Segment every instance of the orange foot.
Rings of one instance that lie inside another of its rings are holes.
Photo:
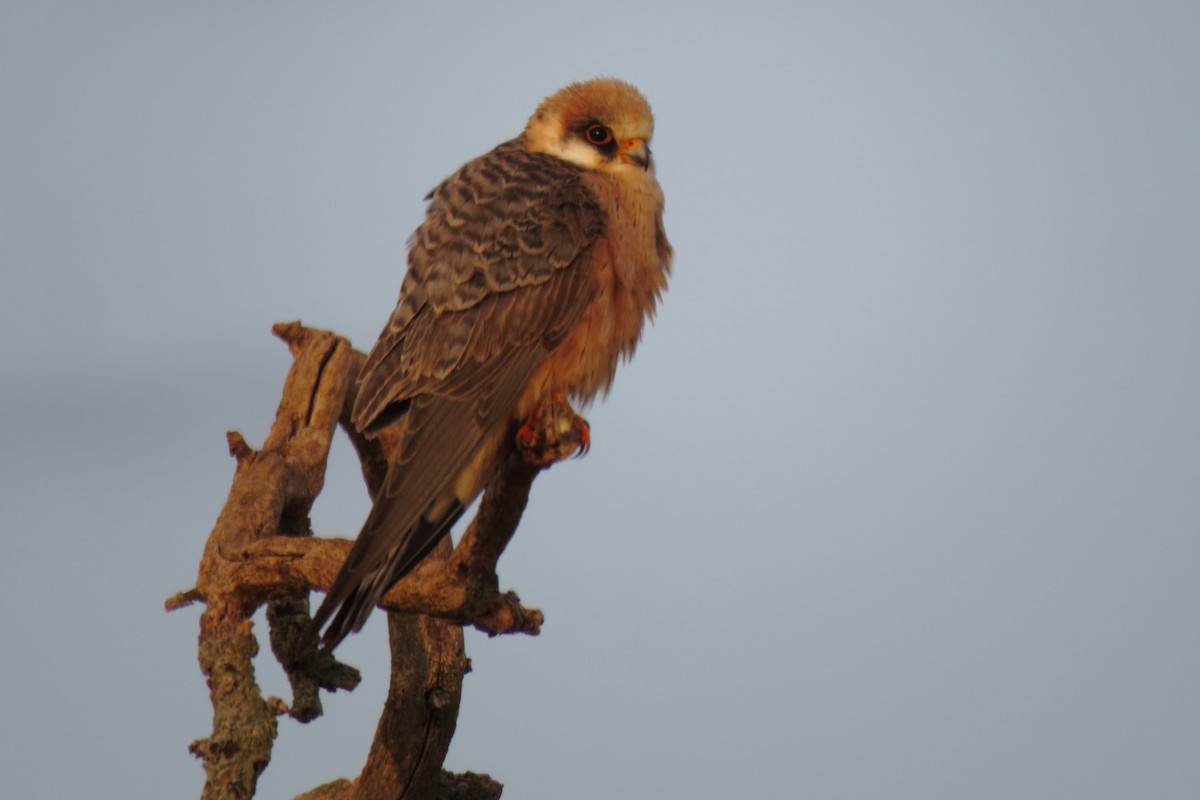
[[[516,442],[524,460],[531,465],[544,467],[573,455],[581,456],[590,449],[590,427],[585,419],[576,414],[561,392],[554,392],[549,400],[539,403],[529,417],[519,428],[516,435]]]

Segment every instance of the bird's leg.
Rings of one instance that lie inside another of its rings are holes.
[[[563,392],[553,392],[549,399],[538,404],[516,433],[516,442],[524,462],[534,466],[545,467],[574,455],[583,456],[590,447],[590,427],[586,420],[577,414],[567,401]]]

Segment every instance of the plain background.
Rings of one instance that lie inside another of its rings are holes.
[[[522,528],[501,563],[501,580],[548,616],[541,638],[468,638],[473,666],[449,766],[493,773],[511,798],[1196,798],[1200,784],[1200,120],[1200,6],[1193,2],[480,3],[6,2],[0,8],[0,490],[6,531],[0,539],[0,795],[7,797],[196,797],[204,775],[185,747],[208,732],[210,709],[195,657],[198,609],[163,613],[163,598],[188,587],[234,470],[222,436],[231,427],[262,443],[290,357],[269,326],[291,318],[339,331],[368,349],[393,306],[424,193],[461,163],[518,132],[540,99],[569,81],[612,74],[639,84],[657,111],[656,155],[678,267],[659,317],[607,403],[592,408],[593,452],[540,478]],[[367,674],[361,690],[327,699],[327,716],[307,728],[285,719],[259,797],[280,799],[360,768],[386,688],[386,627],[381,615],[339,652]],[[368,505],[350,449],[340,439],[313,520],[320,534],[354,536]],[[286,694],[280,672],[264,657],[258,669],[268,692]]]

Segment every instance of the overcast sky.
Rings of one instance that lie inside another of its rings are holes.
[[[211,710],[195,654],[198,608],[164,614],[162,600],[193,583],[199,555],[233,477],[223,432],[237,428],[256,446],[267,433],[290,357],[269,326],[298,317],[369,348],[393,306],[424,193],[463,162],[518,132],[540,99],[568,82],[606,73],[639,84],[657,112],[656,153],[677,269],[657,322],[606,403],[592,409],[593,451],[539,478],[524,523],[500,565],[501,583],[547,614],[540,638],[468,636],[472,664],[449,767],[488,772],[506,784],[505,798],[740,797],[949,800],[1191,798],[1200,792],[1200,14],[1196,2],[810,3],[559,3],[69,2],[6,0],[0,7],[0,484],[6,530],[0,541],[0,797],[198,797],[204,774],[186,746],[209,731]],[[366,674],[360,690],[327,699],[325,717],[307,728],[285,718],[258,796],[281,799],[361,768],[387,685],[386,623],[381,614],[339,651]],[[369,506],[349,445],[339,438],[313,522],[321,535],[354,536]],[[266,691],[286,695],[280,671],[264,657],[258,667]]]

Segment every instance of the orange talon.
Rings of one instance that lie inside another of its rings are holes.
[[[540,409],[540,405],[534,409],[529,417],[519,428],[516,434],[516,439],[519,446],[524,449],[528,450],[532,450],[537,447],[539,439],[537,422]]]
[[[529,464],[544,467],[572,456],[580,457],[588,452],[591,446],[590,425],[572,409],[563,392],[555,391],[549,394],[546,400],[537,404],[529,416],[518,428],[514,438],[523,459]]]
[[[587,454],[591,446],[590,425],[585,418],[575,415],[575,423],[580,441],[579,446],[575,454],[576,458],[582,457]]]

